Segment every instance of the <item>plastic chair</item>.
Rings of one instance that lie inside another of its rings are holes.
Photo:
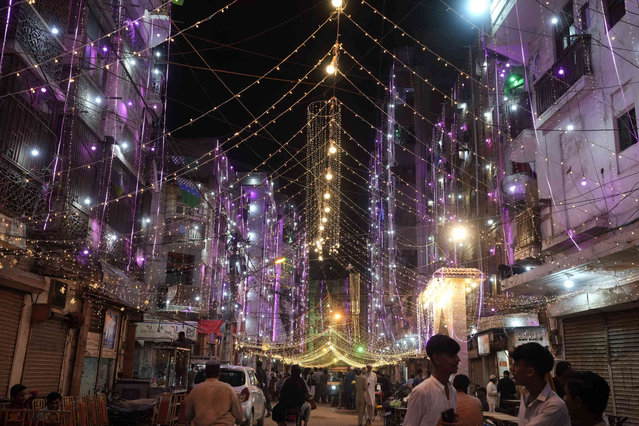
[[[43,398],[37,398],[32,401],[32,407],[34,410],[35,411],[44,410],[46,407],[46,400]]]
[[[107,407],[107,400],[105,394],[98,394],[95,401],[97,418],[98,424],[100,426],[108,426],[109,423]]]
[[[39,410],[36,415],[38,420],[37,421],[37,426],[68,426],[67,420],[69,416],[69,412],[62,410]]]
[[[29,426],[33,425],[33,411],[28,409],[2,409],[0,413],[1,424],[5,426]]]
[[[89,423],[87,409],[87,402],[85,396],[81,396],[76,398],[76,426],[89,426]]]
[[[160,395],[154,411],[152,425],[166,425],[170,426],[172,423],[171,414],[172,410],[171,409],[172,395],[168,393],[165,393]]]
[[[176,395],[174,402],[176,413],[175,421],[174,426],[186,426],[188,423],[186,417],[186,404],[185,406],[186,397],[183,395]]]
[[[76,424],[75,400],[75,398],[71,396],[64,396],[62,402],[62,407],[67,416],[67,426],[75,426]]]

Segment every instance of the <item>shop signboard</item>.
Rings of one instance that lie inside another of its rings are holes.
[[[162,319],[145,314],[144,322],[137,323],[136,334],[136,340],[140,340],[166,342],[177,340],[180,332],[184,332],[186,339],[197,340],[197,321],[192,321],[180,322]]]

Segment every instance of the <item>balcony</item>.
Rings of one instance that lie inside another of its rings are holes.
[[[537,191],[536,176],[534,172],[530,171],[519,171],[505,176],[501,182],[502,190],[506,198],[515,203],[526,203],[532,201],[537,195]]]
[[[573,42],[547,72],[534,83],[536,103],[536,111],[538,118],[557,102],[581,77],[592,74],[591,59],[591,36],[588,34],[583,34],[575,37]]]
[[[516,216],[515,220],[516,224],[516,241],[514,253],[514,258],[516,262],[522,261],[533,258],[538,258],[541,252],[541,241],[540,218],[539,207],[536,206],[528,208]]]
[[[159,300],[159,311],[176,311],[199,312],[200,298],[200,287],[185,285],[169,285],[166,287],[160,289],[159,296],[165,298]]]

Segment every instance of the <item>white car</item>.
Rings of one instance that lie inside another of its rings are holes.
[[[219,380],[229,384],[237,394],[240,401],[245,420],[244,426],[252,426],[256,424],[259,426],[263,426],[266,413],[266,404],[265,397],[262,391],[259,387],[254,369],[249,367],[230,365],[222,365]]]

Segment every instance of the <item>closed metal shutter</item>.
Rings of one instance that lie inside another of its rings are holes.
[[[565,353],[567,360],[578,370],[589,370],[598,374],[606,380],[611,386],[611,395],[606,412],[621,417],[628,417],[627,426],[639,425],[639,310],[635,309],[618,312],[604,313],[563,320]]]
[[[42,396],[54,391],[59,391],[59,384],[68,327],[60,321],[51,319],[46,321],[34,323],[32,325],[30,338],[23,373],[22,383],[30,389],[38,390]]]
[[[566,360],[570,362],[575,369],[593,371],[611,383],[608,367],[607,342],[604,316],[599,314],[583,317],[566,319],[563,321],[565,350]]]
[[[0,336],[3,336],[0,340],[0,393],[4,396],[8,394],[8,388],[9,380],[13,359],[23,301],[23,295],[19,293],[6,290],[0,290]]]
[[[627,425],[639,423],[639,310],[632,310],[612,313],[606,315],[610,354],[610,361],[614,387],[614,400],[617,415],[629,418]]]

